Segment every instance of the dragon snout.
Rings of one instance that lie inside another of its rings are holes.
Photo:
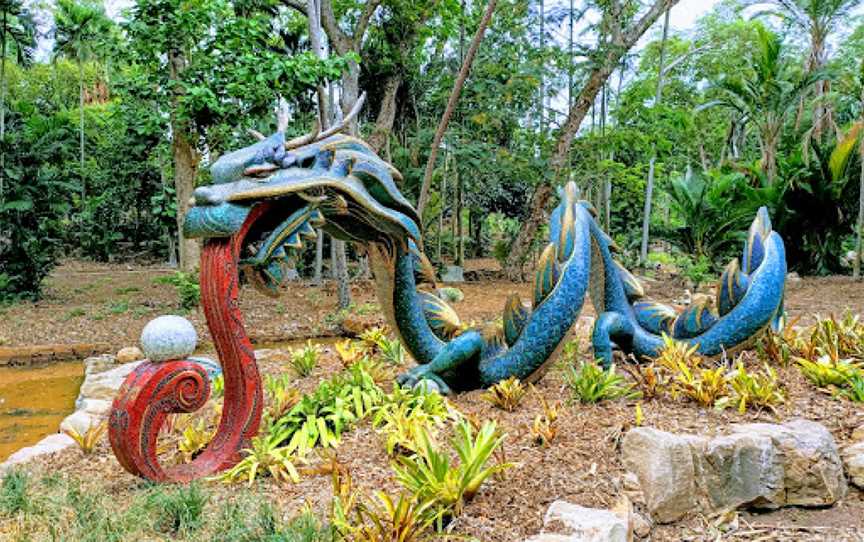
[[[219,192],[221,191],[215,189],[214,186],[203,186],[195,189],[192,197],[189,202],[190,206],[215,206],[225,202],[224,195]]]

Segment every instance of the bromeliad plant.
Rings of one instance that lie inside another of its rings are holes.
[[[481,396],[485,401],[500,409],[510,412],[514,411],[519,404],[526,393],[526,388],[517,377],[511,377],[497,383],[492,386],[485,392]]]
[[[457,419],[459,414],[446,398],[437,393],[427,391],[423,388],[407,389],[397,386],[390,395],[385,397],[373,418],[373,425],[379,433],[385,436],[385,448],[389,456],[416,453],[420,434],[424,432],[433,439],[437,437],[438,429],[448,419]]]
[[[76,428],[64,429],[63,432],[74,440],[84,454],[89,455],[94,451],[99,441],[105,433],[108,427],[107,420],[100,423],[91,423],[84,432],[79,432]]]
[[[440,529],[444,521],[457,517],[461,514],[466,503],[474,497],[486,479],[513,466],[509,463],[488,464],[495,451],[503,443],[505,436],[500,434],[494,422],[485,422],[476,434],[470,422],[463,418],[454,423],[454,438],[450,442],[458,457],[458,462],[453,462],[448,451],[441,449],[425,431],[418,434],[417,453],[411,456],[399,458],[393,466],[397,480],[421,502],[431,501]]]
[[[597,403],[606,400],[613,400],[623,398],[629,399],[639,397],[639,393],[632,384],[627,383],[625,378],[615,372],[615,364],[610,365],[608,369],[603,369],[597,362],[581,361],[577,370],[572,364],[565,373],[565,381],[570,390],[572,400],[584,403]]]
[[[715,404],[719,409],[728,406],[735,406],[739,413],[743,413],[749,408],[754,408],[758,410],[767,409],[776,413],[776,407],[785,402],[785,395],[779,386],[776,371],[766,364],[761,371],[747,371],[741,358],[739,358],[733,371],[728,376],[728,382],[732,391],[731,396],[721,398]]]
[[[540,446],[548,446],[555,438],[558,432],[557,427],[557,423],[560,407],[560,402],[551,405],[532,386],[532,391],[537,398],[541,405],[542,412],[535,417],[531,430],[532,437],[535,443]]]
[[[250,487],[259,473],[267,473],[278,481],[291,482],[295,483],[299,482],[299,474],[294,464],[302,461],[302,457],[298,455],[297,447],[293,443],[286,446],[282,444],[287,440],[288,432],[283,429],[257,436],[252,439],[252,447],[245,450],[246,456],[232,468],[217,476],[218,479],[228,483],[246,481]]]
[[[318,345],[313,345],[310,339],[304,348],[292,350],[290,364],[295,373],[300,377],[306,377],[310,375],[317,365],[320,348]]]

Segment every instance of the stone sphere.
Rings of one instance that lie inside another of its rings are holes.
[[[159,316],[151,321],[143,328],[140,341],[144,355],[151,361],[155,362],[184,359],[193,353],[197,344],[197,334],[192,324],[185,318],[174,315]]]

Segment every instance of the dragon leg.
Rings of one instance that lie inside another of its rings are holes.
[[[469,330],[450,341],[446,348],[442,349],[430,363],[416,366],[407,372],[397,377],[397,382],[404,386],[413,386],[423,380],[430,380],[436,383],[442,393],[451,393],[451,386],[445,381],[446,375],[472,373],[470,364],[474,364],[474,371],[484,344],[482,334],[475,330]]]
[[[619,346],[627,346],[632,342],[635,330],[631,321],[618,312],[603,312],[598,317],[594,325],[592,336],[592,344],[595,357],[600,360],[604,368],[608,368],[613,360],[613,342]]]

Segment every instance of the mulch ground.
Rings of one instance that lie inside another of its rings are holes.
[[[489,481],[452,527],[456,533],[491,542],[516,542],[539,532],[547,506],[558,498],[589,507],[610,507],[622,493],[623,470],[619,449],[621,437],[634,423],[636,401],[617,401],[594,405],[564,403],[559,419],[557,437],[547,448],[533,444],[529,429],[540,408],[538,399],[530,394],[512,414],[493,408],[475,391],[452,398],[457,409],[481,419],[495,419],[508,435],[504,445],[504,458],[518,465],[501,478]],[[177,300],[170,287],[153,284],[153,277],[169,272],[164,269],[70,263],[60,268],[51,279],[45,301],[9,307],[0,324],[0,334],[10,345],[48,342],[107,341],[119,347],[135,343],[141,328],[151,317],[171,311]],[[864,423],[862,406],[837,400],[814,389],[794,367],[777,369],[789,400],[775,412],[744,413],[699,408],[691,403],[661,399],[643,402],[644,424],[670,431],[709,434],[719,432],[728,423],[762,421],[775,423],[801,416],[822,423],[832,432],[840,446],[848,445],[852,429]],[[724,540],[861,540],[864,532],[864,493],[851,488],[848,496],[835,506],[821,511],[793,508],[762,514],[741,513],[734,521],[738,529],[721,535]],[[335,310],[335,294],[326,286],[320,289],[292,288],[277,302],[243,290],[247,329],[266,333],[291,332],[293,323],[313,328]],[[124,472],[104,441],[94,455],[85,457],[75,448],[35,461],[30,468],[37,474],[59,472],[110,494],[121,507],[145,487],[141,481]],[[846,278],[806,279],[790,285],[786,308],[805,325],[814,313],[864,312],[864,288]],[[366,421],[344,435],[337,457],[349,470],[361,490],[398,490],[381,439]],[[240,492],[268,498],[288,518],[307,502],[323,514],[329,506],[332,480],[326,475],[306,475],[298,485],[280,485],[266,478],[249,490],[240,491],[234,486],[212,483],[213,502],[235,499]],[[516,290],[527,300],[531,285],[502,282],[465,283],[466,300],[456,307],[466,321],[497,318],[508,294]],[[713,518],[692,517],[671,526],[655,526],[650,540],[716,540],[720,534]],[[552,403],[567,397],[561,367],[554,367],[536,386],[538,393]],[[333,350],[328,346],[314,375],[297,381],[298,389],[310,391],[321,378],[342,368]],[[681,296],[681,283],[666,279],[647,282],[648,293],[661,300],[674,300]],[[588,305],[572,334],[581,339],[585,356],[592,309]],[[263,373],[286,373],[285,356],[274,356],[262,364]],[[356,305],[375,303],[366,285],[354,285]],[[105,309],[118,299],[126,299],[130,308],[121,313]],[[206,337],[201,313],[187,315]],[[85,315],[66,316],[80,306]]]

